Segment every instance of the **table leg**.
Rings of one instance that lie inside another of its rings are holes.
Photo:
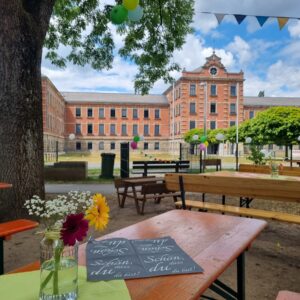
[[[244,300],[245,298],[245,252],[242,252],[237,259],[237,292],[238,294],[237,299],[240,300]]]
[[[133,194],[134,198],[137,211],[138,214],[140,214],[140,210],[138,200],[136,191],[135,186],[135,185],[132,186]]]
[[[124,206],[128,190],[128,185],[126,184],[124,189],[124,193],[123,193],[121,202],[120,207],[123,208],[124,208]]]
[[[1,236],[0,239],[0,275],[4,274],[4,240]]]

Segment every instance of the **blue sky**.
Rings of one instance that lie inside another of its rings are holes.
[[[255,96],[260,90],[264,90],[266,96],[289,96],[300,97],[300,20],[290,19],[284,28],[280,31],[276,18],[270,18],[261,28],[255,17],[247,17],[240,26],[232,15],[225,16],[220,26],[213,14],[204,14],[200,12],[272,16],[293,17],[300,18],[300,5],[299,0],[213,0],[195,0],[195,14],[193,22],[195,33],[186,37],[186,42],[182,49],[175,52],[173,59],[189,71],[203,65],[207,56],[211,55],[213,48],[221,59],[227,70],[233,72],[243,70],[245,75],[244,95]],[[124,61],[116,55],[113,69],[100,72],[93,70],[88,66],[81,68],[70,64],[65,70],[57,69],[44,59],[42,66],[42,72],[52,80],[59,90],[66,91],[133,92],[133,78],[137,70],[135,65]],[[153,93],[161,93],[168,87],[160,80],[155,85],[151,91]],[[122,47],[122,37],[118,36],[113,25],[111,28],[114,35],[117,47]],[[173,73],[173,77],[179,77],[180,73]],[[62,47],[61,52],[66,51]],[[111,2],[111,0],[101,2]]]

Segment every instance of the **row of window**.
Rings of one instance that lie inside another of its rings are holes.
[[[98,135],[106,135],[107,133],[105,130],[105,125],[103,124],[99,124],[98,127]],[[128,134],[128,128],[127,124],[122,124],[121,127],[121,135],[123,136],[127,136]],[[146,124],[143,127],[143,135],[145,136],[149,136],[150,134],[150,125]],[[117,135],[116,128],[116,124],[110,124],[110,129],[109,134],[112,135]],[[87,124],[87,134],[94,134],[94,124]],[[134,136],[139,134],[138,131],[138,125],[133,123],[132,128],[132,135]],[[160,125],[155,124],[154,127],[154,135],[156,136],[160,136]],[[82,134],[82,129],[81,124],[76,124],[75,131],[76,134]]]
[[[133,108],[132,111],[132,118],[134,119],[138,119],[139,117],[139,111],[137,108]],[[117,116],[117,109],[115,108],[110,108],[110,118],[116,118]],[[105,109],[103,108],[98,108],[98,117],[101,118],[105,118]],[[87,108],[87,117],[91,118],[94,117],[94,109],[92,108]],[[128,116],[128,109],[126,108],[122,108],[121,111],[121,117],[123,118],[127,118]],[[143,117],[146,119],[150,118],[150,109],[143,109]],[[75,113],[77,118],[82,117],[82,108],[78,107],[76,107],[76,113]],[[154,112],[154,118],[156,119],[160,119],[160,109],[155,109]]]
[[[95,147],[97,143],[89,142],[87,144],[87,150],[95,150],[94,147]],[[82,143],[80,142],[76,142],[76,149],[77,151],[81,151],[82,149]],[[102,141],[100,141],[98,145],[98,150],[104,150],[104,142]],[[116,148],[116,142],[110,142],[110,150],[115,150]],[[154,150],[159,150],[160,148],[160,144],[159,142],[155,142],[154,145]],[[148,142],[144,142],[143,147],[144,150],[148,150],[149,148],[149,144]]]
[[[189,128],[192,129],[196,128],[196,121],[193,120],[189,122]],[[216,125],[216,121],[210,121],[210,127],[208,128],[212,129],[216,129],[217,128]],[[237,121],[230,121],[229,124],[230,127],[235,126],[236,122]]]
[[[64,133],[64,124],[63,120],[60,119],[53,115],[49,113],[47,113],[46,116],[46,125],[45,125],[47,129],[60,135],[63,135]]]
[[[46,111],[47,111],[51,110],[56,112],[58,114],[62,116],[64,116],[64,112],[65,108],[64,101],[54,93],[53,95],[49,90],[47,93],[46,107]]]
[[[189,107],[189,111],[191,115],[196,114],[196,103],[194,102],[190,102]],[[217,114],[217,105],[215,102],[211,102],[210,105],[210,114]],[[236,103],[230,103],[230,113],[231,115],[235,115],[236,113]],[[175,106],[175,116],[180,116],[181,110],[181,105],[179,104]],[[250,113],[250,117],[251,119],[251,115]]]
[[[210,96],[217,96],[217,85],[215,84],[210,84]],[[236,85],[230,85],[230,96],[235,97],[237,96],[237,89]],[[196,96],[196,84],[190,84],[190,96]],[[180,98],[180,95],[179,96]]]
[[[217,96],[217,85],[215,84],[210,84],[210,96]],[[237,95],[236,85],[231,85],[230,88],[230,96],[236,97]],[[190,96],[196,96],[196,84],[190,84]],[[179,86],[179,88],[175,90],[175,99],[177,99],[181,97],[181,89]]]

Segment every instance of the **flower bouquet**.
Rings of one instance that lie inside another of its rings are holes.
[[[105,198],[100,194],[96,194],[91,196],[90,192],[82,192],[72,191],[65,195],[58,195],[55,199],[49,200],[43,200],[36,196],[29,200],[26,200],[25,205],[30,215],[34,215],[40,218],[45,227],[45,231],[43,231],[43,238],[40,245],[41,278],[40,283],[40,299],[47,300],[61,300],[66,299],[70,300],[77,299],[78,291],[78,285],[77,281],[78,273],[78,242],[82,241],[87,235],[90,225],[97,230],[103,230],[107,225],[109,218],[109,208]]]

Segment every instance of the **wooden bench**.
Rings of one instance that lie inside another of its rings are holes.
[[[204,168],[208,166],[214,166],[216,167],[216,171],[222,170],[221,161],[221,159],[204,159],[202,160],[203,168]]]
[[[289,291],[280,291],[277,296],[276,300],[300,300],[300,293],[291,292]]]
[[[265,174],[270,174],[270,167],[267,165],[258,165],[244,164],[240,164],[239,167],[239,171],[242,172],[258,173]],[[279,175],[292,176],[300,176],[300,168],[296,167],[291,167],[283,166],[279,168]]]
[[[29,220],[23,219],[19,219],[17,220],[11,221],[3,223],[0,224],[0,275],[4,273],[4,241],[10,239],[12,235],[20,232],[32,229],[40,225],[36,222]]]
[[[166,170],[174,169],[175,174],[176,173],[183,172],[187,172],[190,166],[190,162],[186,160],[180,160],[176,161],[133,161],[133,165],[132,167],[133,171],[136,170],[142,170],[143,177],[148,175],[148,170],[156,170],[155,173],[166,173]],[[138,174],[137,172],[133,172],[133,173]]]
[[[142,206],[140,212],[140,214],[144,215],[144,208],[146,201],[147,200],[152,199],[156,202],[154,203],[160,203],[161,198],[169,197],[173,197],[175,204],[177,201],[177,197],[178,197],[182,196],[180,192],[175,192],[167,189],[165,183],[148,183],[150,184],[143,185],[141,190],[141,194],[137,197],[138,201],[142,201]]]
[[[186,192],[201,193],[209,193],[233,196],[238,196],[249,195],[269,199],[300,202],[300,186],[298,182],[289,181],[289,186],[294,189],[288,194],[283,191],[278,190],[278,181],[271,182],[268,184],[274,185],[274,189],[270,191],[264,188],[264,179],[262,179],[261,185],[256,186],[250,186],[251,179],[240,178],[241,183],[239,185],[235,184],[232,179],[206,175],[186,174],[165,174],[165,181],[167,189],[181,192],[181,201],[176,202],[175,204],[177,208],[190,209],[194,208],[200,210],[208,210],[216,212],[229,213],[234,215],[245,216],[268,219],[293,223],[300,224],[300,215],[296,215],[280,212],[241,207],[222,204],[210,203],[199,201],[186,199]],[[283,200],[282,195],[283,195],[287,195]],[[257,181],[253,182],[257,185]],[[277,184],[277,190],[275,187]]]

